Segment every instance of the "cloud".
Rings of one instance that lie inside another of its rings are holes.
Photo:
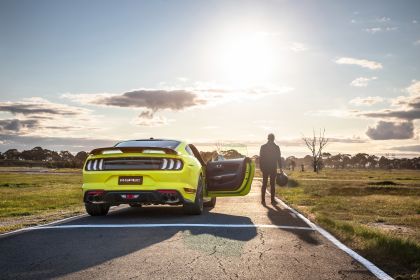
[[[416,41],[413,43],[415,46],[420,46],[420,39]]]
[[[0,102],[0,112],[8,112],[16,117],[12,119],[0,119],[0,133],[6,133],[20,135],[46,135],[59,132],[62,135],[70,135],[77,130],[83,131],[96,129],[91,125],[95,122],[93,117],[90,113],[91,111],[84,108],[71,106],[65,104],[55,103],[49,101],[42,98],[27,98],[19,101]]]
[[[369,33],[374,34],[375,34],[384,30],[380,27],[373,27],[371,28],[367,28],[363,30],[367,32]]]
[[[326,116],[339,118],[343,118],[354,117],[354,114],[355,112],[347,110],[335,109],[331,109],[327,110],[323,110],[309,111],[305,113],[305,115],[310,116]]]
[[[382,18],[377,18],[376,21],[380,23],[385,23],[390,21],[391,19],[388,17],[380,17]]]
[[[420,96],[420,81],[414,80],[413,80],[411,85],[406,88],[406,91],[413,96]]]
[[[395,98],[391,101],[393,106],[398,106],[394,109],[387,109],[375,111],[367,112],[358,112],[357,114],[360,116],[372,118],[394,119],[410,121],[420,119],[420,81],[414,80],[411,85],[406,88],[406,92],[408,92],[410,96],[400,96]]]
[[[205,105],[211,105],[233,101],[261,98],[265,96],[285,93],[294,90],[292,87],[267,85],[261,87],[233,88],[225,86],[208,83],[197,82],[192,86],[186,86],[181,89],[147,89],[135,90],[120,94],[101,93],[91,94],[74,94],[68,93],[61,96],[62,97],[85,105],[108,106],[137,109],[138,108],[149,110],[155,112],[166,109],[177,111],[193,107]]]
[[[139,114],[137,118],[132,121],[133,124],[140,126],[153,127],[157,127],[167,125],[169,122],[169,120],[161,116],[156,116],[154,112],[150,110],[146,110]]]
[[[379,96],[375,96],[373,97],[357,97],[349,101],[351,102],[348,103],[358,106],[369,106],[373,105],[377,103],[383,102],[385,100],[381,97]]]
[[[164,109],[179,110],[207,103],[205,100],[200,100],[196,94],[185,90],[138,90],[136,91],[127,92],[120,95],[116,95],[96,98],[92,103],[100,105],[120,107],[124,107],[147,108],[155,112],[155,111]]]
[[[0,133],[5,133],[3,132],[11,133],[15,133],[23,131],[21,130],[26,130],[38,127],[39,125],[39,120],[33,119],[28,120],[10,119],[0,119]]]
[[[376,27],[366,28],[363,30],[369,33],[374,34],[382,32],[387,32],[394,31],[398,30],[398,27],[394,26],[387,26],[383,27]]]
[[[347,57],[341,57],[335,61],[335,63],[340,64],[353,65],[357,65],[361,67],[366,68],[373,70],[382,69],[383,67],[381,63],[364,59],[359,59]]]
[[[358,87],[367,87],[370,81],[376,80],[378,78],[376,77],[370,77],[372,78],[364,77],[360,77],[358,78],[357,78],[350,83],[351,86]]]
[[[0,102],[0,111],[7,112],[16,115],[34,116],[35,115],[53,115],[72,116],[79,115],[84,112],[86,112],[86,109],[70,106],[63,104],[53,103],[46,100],[42,98],[29,98],[22,101],[12,102],[9,101],[5,102]]]
[[[397,110],[387,109],[378,111],[370,112],[365,112],[358,114],[361,116],[372,118],[381,118],[392,119],[411,120],[420,119],[420,109],[418,108],[413,108],[415,109],[407,110]]]
[[[379,121],[375,127],[369,127],[365,134],[373,140],[380,140],[401,139],[410,139],[414,137],[414,126],[412,122],[395,122]]]
[[[420,145],[407,145],[409,146],[404,146],[392,147],[391,150],[405,151],[410,152],[419,152],[420,154]]]

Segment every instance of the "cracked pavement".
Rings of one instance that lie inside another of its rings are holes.
[[[370,272],[315,231],[304,230],[254,227],[243,228],[193,227],[123,228],[59,228],[34,230],[6,236],[0,238],[0,279],[40,279],[53,278],[76,279],[98,278],[103,279],[376,279]],[[141,224],[235,224],[274,225],[308,227],[306,223],[280,206],[260,205],[260,182],[254,181],[250,195],[244,197],[218,198],[216,207],[208,210],[201,216],[185,216],[179,207],[147,207],[139,208],[119,207],[104,217],[82,217],[64,222],[58,225]]]

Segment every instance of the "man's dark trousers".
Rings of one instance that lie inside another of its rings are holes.
[[[275,199],[274,200],[275,194],[275,185],[276,175],[276,171],[272,171],[270,172],[263,172],[263,184],[261,190],[261,195],[263,203],[265,200],[265,195],[268,182],[268,178],[270,178],[270,182],[271,198],[272,203]]]

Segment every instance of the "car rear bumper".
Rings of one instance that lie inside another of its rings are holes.
[[[113,205],[126,204],[164,204],[177,205],[185,203],[190,201],[184,198],[178,191],[174,190],[166,190],[144,191],[114,191],[94,190],[86,191],[84,195],[84,203],[107,204]]]

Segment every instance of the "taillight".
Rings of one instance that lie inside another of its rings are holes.
[[[181,160],[180,159],[164,158],[163,157],[162,162],[161,169],[164,170],[178,170],[182,169],[183,164]]]
[[[95,159],[93,160],[88,160],[87,164],[86,165],[86,170],[88,171],[92,171],[103,170],[103,159]]]

